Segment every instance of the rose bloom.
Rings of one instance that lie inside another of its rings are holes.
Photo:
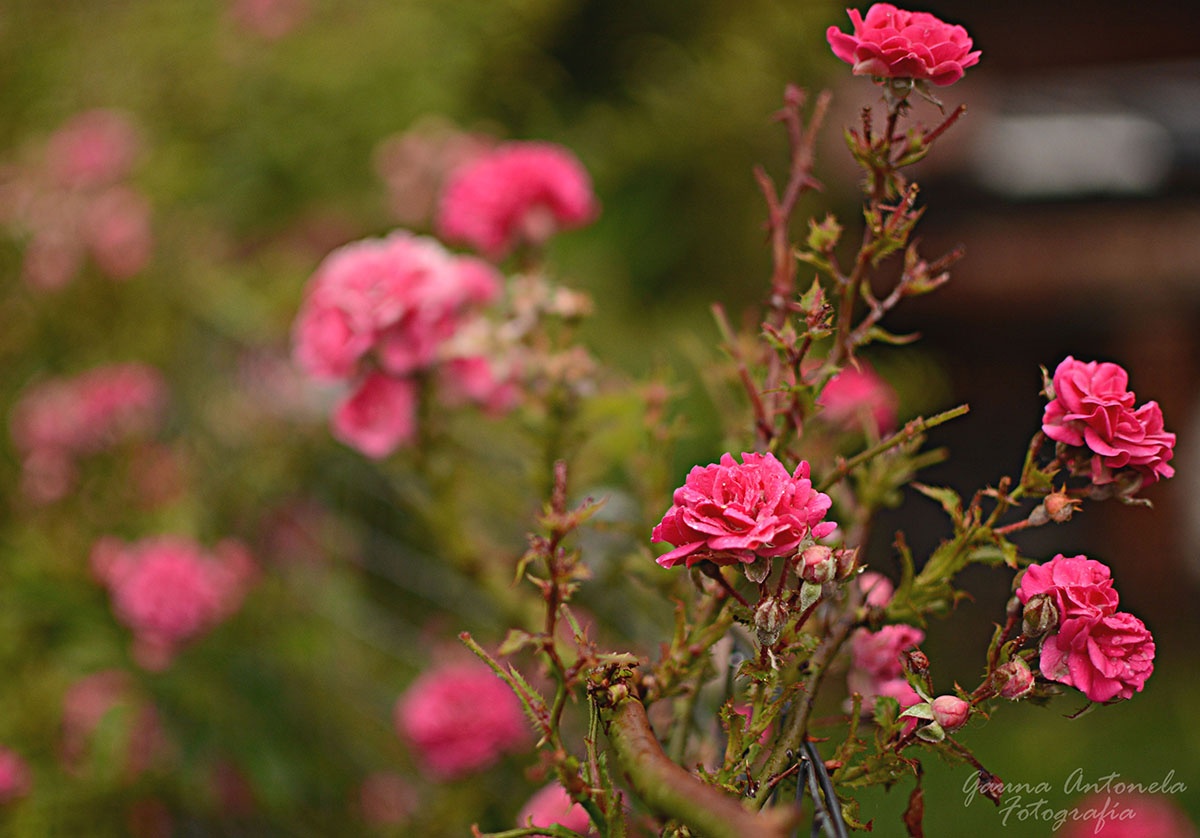
[[[518,826],[546,827],[558,825],[586,835],[590,828],[590,819],[585,809],[573,800],[559,783],[555,782],[544,787],[533,795],[522,809],[517,819]]]
[[[117,111],[102,109],[83,111],[71,118],[49,138],[46,148],[46,165],[51,177],[62,186],[69,188],[90,188],[110,184],[127,177],[139,153],[139,142],[136,129],[126,116]]]
[[[333,433],[336,438],[371,458],[382,459],[415,438],[417,427],[417,386],[411,379],[393,377],[376,373],[367,376],[359,385],[336,409],[332,421]]]
[[[1150,482],[1173,476],[1175,470],[1167,462],[1172,459],[1176,436],[1164,430],[1161,409],[1154,400],[1134,408],[1135,395],[1127,389],[1128,374],[1120,365],[1104,362],[1080,362],[1069,356],[1056,367],[1052,381],[1053,399],[1046,405],[1042,428],[1047,437],[1063,445],[1083,450],[1079,458],[1086,464],[1090,453],[1090,474],[1095,485],[1113,482],[1113,471],[1128,468]]]
[[[864,571],[857,578],[857,583],[864,596],[867,605],[878,608],[885,608],[891,601],[894,591],[894,587],[891,581],[885,576],[873,571]]]
[[[890,432],[896,426],[897,395],[890,385],[872,369],[864,364],[860,364],[859,368],[847,367],[828,381],[815,402],[823,408],[823,414],[831,423],[849,428],[862,428],[867,421],[873,423],[875,434]]]
[[[916,646],[924,640],[924,632],[912,626],[898,624],[886,626],[875,632],[862,628],[855,631],[851,638],[851,666],[847,676],[848,691],[863,696],[863,708],[868,711],[873,709],[876,698],[880,696],[895,698],[903,709],[923,701],[905,678],[901,653]]]
[[[670,543],[676,547],[656,560],[660,565],[669,568],[685,560],[687,567],[706,559],[721,565],[752,562],[759,557],[774,557],[794,553],[805,538],[820,539],[832,533],[837,523],[823,520],[832,503],[828,495],[813,490],[807,462],[802,461],[791,476],[773,454],[744,453],[740,465],[726,452],[718,464],[692,468],[683,486],[674,491],[674,503],[651,533],[652,541]]]
[[[360,362],[369,351],[377,351],[382,368],[391,375],[406,375],[435,364],[440,346],[458,331],[463,312],[496,299],[501,287],[501,277],[494,269],[474,258],[453,256],[433,239],[398,231],[385,238],[361,240],[333,250],[321,263],[311,279],[293,330],[295,359],[308,374],[320,380],[350,380],[360,371]]]
[[[491,259],[501,259],[520,243],[542,245],[557,231],[581,226],[591,221],[598,211],[589,176],[575,156],[561,146],[544,142],[508,142],[476,157],[451,173],[441,198],[436,223],[440,235],[448,241],[465,243]]]
[[[1132,794],[1122,795],[1099,792],[1069,806],[1070,818],[1055,835],[1059,838],[1197,838],[1197,830],[1185,813],[1164,794]]]
[[[502,755],[525,747],[529,737],[521,703],[511,689],[487,667],[481,664],[468,663],[448,665],[427,672],[417,679],[397,702],[394,715],[398,733],[409,742],[420,759],[435,777],[441,780],[452,780],[486,768],[495,763]]]
[[[1152,673],[1155,644],[1153,638],[1141,620],[1126,612],[1118,612],[1100,617],[1083,616],[1065,620],[1057,632],[1043,640],[1039,667],[1045,678],[1077,688],[1092,701],[1099,702],[1131,698],[1134,693],[1142,691],[1145,682]]]
[[[236,610],[254,573],[252,560],[241,545],[231,541],[222,542],[211,555],[189,540],[171,536],[160,536],[127,545],[112,537],[101,538],[93,547],[91,560],[94,574],[109,590],[116,618],[134,632],[134,658],[146,669],[161,670],[166,668],[181,645],[211,628]]]
[[[1089,559],[1083,555],[1068,557],[1058,553],[1050,562],[1031,565],[1025,570],[1016,593],[1022,604],[1037,594],[1047,594],[1055,600],[1060,621],[1081,616],[1097,617],[1113,613],[1118,605],[1118,596],[1113,586],[1108,567],[1101,562]]]
[[[30,771],[24,760],[14,751],[4,747],[0,747],[0,805],[11,803],[28,795],[32,787],[32,780]]]
[[[962,26],[947,24],[929,13],[904,11],[888,3],[876,3],[868,9],[865,19],[856,8],[847,10],[855,31],[848,35],[832,25],[827,31],[827,41],[838,58],[852,65],[854,74],[885,78],[898,78],[929,81],[938,86],[949,85],[959,80],[966,69],[977,64],[981,53],[972,49],[973,41]]]

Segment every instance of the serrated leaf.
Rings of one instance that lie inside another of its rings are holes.
[[[519,629],[511,628],[496,652],[501,656],[508,656],[528,646],[536,645],[537,639],[534,635]]]
[[[962,522],[962,501],[957,491],[944,487],[935,487],[914,481],[911,485],[918,491],[939,503],[950,516],[957,528]]]

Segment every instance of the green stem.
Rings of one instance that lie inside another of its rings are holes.
[[[658,814],[679,821],[708,838],[787,838],[799,819],[799,811],[790,807],[758,812],[746,808],[737,799],[690,773],[668,758],[662,749],[647,719],[645,708],[637,698],[625,696],[612,706],[601,710],[620,767],[641,799]]]
[[[907,423],[904,428],[843,462],[828,475],[816,488],[820,491],[824,491],[851,473],[853,469],[888,450],[913,439],[917,436],[943,423],[966,414],[970,410],[969,405],[964,404],[942,412],[928,418],[917,418]]]

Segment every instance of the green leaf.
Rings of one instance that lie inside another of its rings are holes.
[[[961,498],[955,490],[943,487],[934,487],[914,481],[911,485],[917,490],[926,496],[938,502],[951,518],[957,529],[962,525],[963,519]]]

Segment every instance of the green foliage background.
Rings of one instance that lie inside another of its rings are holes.
[[[0,241],[0,403],[6,411],[29,381],[113,361],[140,359],[162,368],[173,388],[169,436],[188,461],[186,494],[163,509],[132,506],[113,463],[96,465],[77,498],[49,508],[31,508],[17,493],[20,463],[10,444],[0,451],[0,742],[20,750],[34,767],[35,793],[0,815],[4,830],[22,836],[127,834],[130,805],[150,797],[165,802],[179,834],[344,835],[366,830],[355,808],[356,785],[370,771],[417,772],[390,724],[394,699],[458,628],[497,631],[502,618],[470,577],[439,566],[429,554],[431,535],[402,513],[406,488],[329,439],[323,419],[296,424],[263,406],[242,377],[246,356],[280,354],[309,273],[329,248],[391,227],[383,185],[371,168],[378,142],[430,114],[505,137],[549,139],[572,147],[591,172],[605,211],[597,224],[557,242],[552,259],[569,283],[592,293],[598,306],[586,338],[599,355],[637,376],[664,369],[690,390],[683,403],[688,432],[671,465],[677,475],[719,453],[714,409],[691,363],[716,337],[707,308],[717,298],[735,310],[761,297],[768,268],[752,165],[781,170],[783,144],[769,119],[788,80],[816,89],[835,68],[822,33],[843,11],[824,1],[617,0],[314,0],[293,32],[272,42],[237,27],[219,0],[11,0],[0,7],[0,156],[26,160],[50,132],[80,109],[113,106],[134,115],[147,147],[134,179],[154,206],[155,256],[144,274],[119,285],[90,269],[60,293],[37,294],[19,281],[21,241]],[[1144,697],[1071,724],[1060,717],[1075,707],[1015,708],[968,735],[985,764],[1011,781],[1061,783],[1075,767],[1150,783],[1172,769],[1190,790],[1177,799],[1200,816],[1200,735],[1191,719],[1196,672],[1165,655]],[[266,568],[241,613],[181,655],[169,672],[149,676],[128,663],[127,639],[85,566],[91,541],[105,532],[132,538],[166,530],[210,542],[230,534],[249,541]],[[82,775],[68,776],[56,759],[62,694],[82,674],[127,665],[160,711],[175,748],[160,769],[131,781],[118,769],[128,718],[107,717]],[[516,757],[501,770],[436,793],[422,834],[465,835],[470,822],[504,829],[533,788]],[[1003,824],[988,803],[962,806],[963,770],[933,768],[927,781],[929,834],[1048,834],[1044,826]],[[508,477],[525,490],[489,513],[500,526],[498,550],[515,551],[537,500],[516,439],[488,437],[478,446],[511,445]],[[274,553],[266,535],[275,512],[297,500],[318,504],[302,547]],[[628,579],[600,571],[600,583],[643,607],[620,639],[646,641],[671,613],[651,614],[651,592],[622,593]],[[209,780],[222,764],[234,764],[252,790],[253,805],[231,813]],[[895,834],[906,791],[880,799],[877,833]],[[629,454],[635,442],[598,433],[592,461]],[[602,591],[593,607],[618,617],[626,603],[604,605]],[[463,493],[472,511],[496,500]],[[653,524],[661,508],[635,513]]]

